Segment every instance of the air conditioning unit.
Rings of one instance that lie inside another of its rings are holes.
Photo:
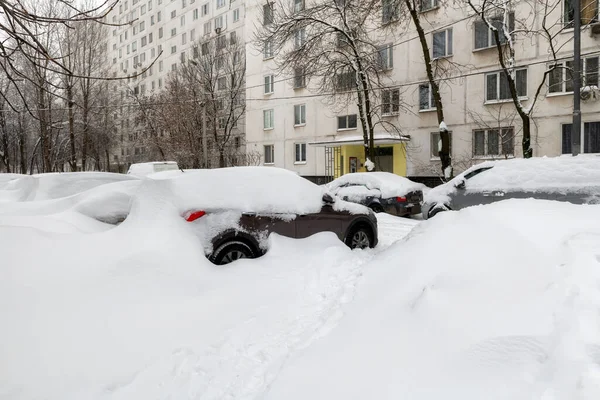
[[[217,27],[216,29],[215,27],[215,32],[218,36],[220,34],[222,29],[221,27]]]
[[[591,101],[595,101],[599,99],[600,99],[600,89],[597,88],[599,87],[593,86],[587,86],[582,88],[581,87],[580,96],[581,100],[585,102]]]
[[[600,35],[600,22],[594,22],[589,25],[590,29],[590,36]]]

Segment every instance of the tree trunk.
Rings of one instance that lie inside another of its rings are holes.
[[[1,154],[2,162],[5,166],[7,174],[11,172],[10,157],[10,150],[9,146],[8,133],[6,121],[6,112],[0,112],[0,133],[2,136],[2,147]]]
[[[50,143],[48,132],[48,126],[45,94],[43,89],[45,82],[43,81],[39,81],[40,86],[37,90],[38,94],[38,105],[39,109],[38,114],[39,118],[40,138],[42,164],[40,172],[50,172]]]
[[[224,149],[220,149],[219,152],[219,167],[222,168],[226,167],[227,166],[226,163],[224,151]]]
[[[451,172],[450,137],[448,130],[441,128],[444,121],[443,105],[438,83],[435,79],[431,62],[430,52],[425,33],[420,23],[418,11],[413,5],[410,0],[404,0],[410,12],[414,24],[418,34],[423,54],[428,81],[431,87],[431,92],[436,108],[437,118],[439,126],[440,138],[442,145],[438,153],[441,161],[441,165],[442,175],[447,179],[452,179],[452,172],[447,176],[446,172],[449,167]]]
[[[82,171],[86,170],[87,159],[88,147],[88,139],[89,129],[88,112],[89,114],[88,105],[89,101],[88,97],[88,93],[86,92],[83,97],[82,122],[83,127],[82,132]]]
[[[18,130],[19,128],[18,137],[18,146],[20,161],[20,169],[22,174],[27,174],[27,162],[26,149],[25,131],[23,125],[23,120],[19,114],[19,121]]]
[[[70,152],[70,156],[69,163],[71,171],[76,171],[77,167],[76,152],[75,142],[74,119],[74,114],[73,105],[74,107],[72,87],[70,83],[68,83],[67,90],[68,112],[69,138]]]

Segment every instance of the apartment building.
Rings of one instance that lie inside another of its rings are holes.
[[[433,68],[439,80],[446,124],[451,134],[451,155],[456,173],[482,160],[522,156],[522,123],[510,98],[505,76],[499,64],[493,33],[466,3],[450,3],[447,7],[437,0],[421,1],[420,16],[431,54]],[[357,108],[351,105],[344,109],[325,101],[308,88],[298,88],[292,77],[282,75],[277,70],[272,49],[256,50],[256,44],[248,45],[248,82],[254,101],[247,111],[247,145],[263,153],[263,164],[278,166],[293,170],[304,176],[334,176],[364,169],[361,126],[357,121]],[[513,31],[515,76],[520,99],[525,110],[530,109],[539,86],[540,90],[532,114],[531,135],[533,156],[556,156],[571,152],[570,143],[573,96],[570,80],[573,54],[573,14],[569,0],[558,0],[543,19],[544,9],[541,3],[533,1],[515,2],[506,17]],[[382,15],[398,26],[396,32],[380,35],[382,57],[387,65],[388,88],[383,88],[378,98],[382,109],[381,120],[398,128],[398,135],[375,130],[379,168],[425,181],[437,179],[441,172],[438,155],[439,137],[437,114],[427,79],[420,42],[410,18],[392,18]],[[600,154],[600,96],[597,91],[600,35],[597,0],[582,1],[582,86],[588,88],[582,95],[582,152]],[[544,20],[552,36],[558,67],[542,82],[545,73],[554,63],[549,44],[542,33]],[[247,8],[247,18],[257,26],[263,16],[262,3]],[[489,14],[490,21],[498,27],[503,16]]]
[[[245,0],[122,0],[108,16],[108,22],[122,25],[110,27],[109,48],[113,76],[127,76],[131,79],[113,82],[112,89],[120,106],[113,116],[118,122],[117,145],[114,149],[113,159],[122,169],[132,162],[149,161],[157,157],[145,143],[148,133],[144,125],[136,117],[136,104],[128,94],[143,96],[163,90],[170,74],[177,69],[179,65],[199,56],[198,48],[203,43],[216,38],[236,38],[244,42],[245,26]],[[243,137],[245,126],[242,118],[236,128],[235,145],[245,152]],[[217,165],[214,160],[210,165]]]

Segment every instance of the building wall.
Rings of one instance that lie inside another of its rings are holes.
[[[513,156],[522,157],[521,119],[515,115],[514,105],[509,101],[486,102],[486,73],[500,70],[496,47],[476,50],[474,44],[475,17],[468,18],[473,12],[452,2],[452,7],[434,9],[423,13],[422,24],[431,50],[434,31],[451,27],[453,31],[453,51],[451,56],[434,62],[437,71],[444,71],[441,89],[446,124],[452,133],[452,154],[455,173],[492,156],[473,156],[473,130],[485,127],[515,127]],[[248,108],[248,143],[261,149],[264,144],[276,144],[275,165],[294,170],[302,174],[308,170],[322,172],[320,165],[312,165],[322,159],[319,147],[307,160],[306,165],[298,166],[293,164],[293,142],[297,140],[330,140],[348,135],[363,135],[360,128],[348,132],[337,131],[336,116],[357,112],[353,105],[344,109],[338,104],[326,104],[320,97],[302,98],[297,96],[316,93],[316,88],[294,91],[288,82],[276,82],[273,95],[264,95],[261,84],[264,75],[274,72],[278,81],[288,77],[277,74],[275,63],[271,60],[263,60],[262,54],[249,41],[247,49],[249,64],[249,85],[256,87],[247,93],[253,99]],[[412,138],[406,147],[406,174],[410,176],[435,176],[440,174],[440,161],[434,154],[431,134],[439,131],[436,110],[419,110],[419,84],[427,82],[421,47],[412,23],[404,18],[391,33],[381,34],[381,44],[394,43],[393,68],[388,73],[390,85],[401,89],[401,100],[405,109],[397,115],[384,118]],[[561,154],[562,124],[572,121],[572,93],[549,94],[547,82],[543,86],[532,116],[531,129],[533,156],[556,156]],[[527,98],[523,100],[524,107],[530,107],[536,90],[547,66],[549,45],[540,35],[516,35],[516,67],[527,67]],[[541,29],[541,3],[533,1],[517,3],[515,11],[517,23]],[[567,29],[556,36],[556,48],[560,50],[557,57],[572,57],[572,30]],[[581,55],[590,53],[599,54],[600,36],[592,36],[586,28],[582,33]],[[582,102],[582,118],[584,122],[600,121],[600,102]],[[302,128],[293,128],[293,105],[300,102],[307,103],[307,125]],[[275,114],[275,128],[271,131],[262,131],[262,110],[273,107]],[[248,7],[247,14],[250,38],[253,24],[260,25],[260,4]],[[558,21],[553,30],[561,28],[562,6],[558,5],[549,17],[548,21]],[[344,172],[348,169],[347,156],[354,150],[342,149],[345,156]]]

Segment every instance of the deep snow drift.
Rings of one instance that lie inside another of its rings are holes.
[[[45,220],[18,225],[19,219],[32,218],[33,209],[12,210],[12,224],[0,223],[0,399],[341,399],[600,399],[600,206],[583,206],[531,200],[509,201],[444,214],[416,226],[405,240],[388,246],[389,238],[376,250],[352,251],[327,232],[300,241],[271,235],[268,255],[256,260],[242,260],[225,267],[215,267],[204,258],[201,245],[173,202],[171,186],[162,181],[144,180],[135,196],[128,219],[115,229],[61,232],[44,229]],[[60,221],[61,213],[50,213],[63,199],[30,203]],[[389,217],[382,226],[391,225],[394,217]]]

